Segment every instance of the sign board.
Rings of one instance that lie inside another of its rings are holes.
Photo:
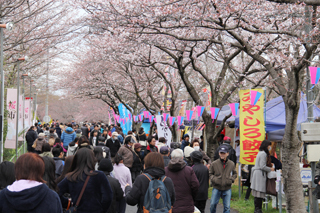
[[[311,181],[312,181],[312,179],[311,168],[301,168],[300,171],[301,178],[303,185],[308,185],[308,182]]]
[[[255,163],[256,157],[259,151],[259,148],[262,142],[265,138],[265,132],[264,109],[264,89],[248,89],[246,90],[240,90],[239,94],[240,100],[240,108],[239,112],[240,112],[239,118],[240,132],[240,164],[254,165]],[[258,92],[261,96],[253,106],[250,98],[254,99],[255,98],[250,96],[252,91]]]
[[[17,111],[17,89],[9,89],[8,87],[7,92],[7,106],[8,114],[7,112],[8,126],[8,130],[5,142],[5,148],[10,149],[15,149],[16,147],[16,131],[17,125],[16,127]]]
[[[165,138],[167,146],[171,146],[170,145],[172,138],[172,134],[170,129],[168,125],[165,125],[163,118],[163,116],[161,115],[156,115],[157,125],[158,134],[158,138],[163,137]]]
[[[45,116],[44,115],[43,120],[45,123],[49,123],[51,120],[50,116]]]
[[[191,128],[192,124],[192,121],[193,121],[193,125],[196,126],[198,123],[198,121],[196,120],[184,120],[183,123],[184,121],[184,126],[190,126]]]

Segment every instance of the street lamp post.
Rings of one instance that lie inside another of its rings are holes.
[[[18,157],[18,142],[19,126],[19,117],[20,105],[19,101],[20,97],[19,99],[20,93],[20,84],[19,86],[20,80],[19,82],[20,74],[19,76],[20,70],[20,63],[21,61],[25,61],[25,57],[21,58],[19,58],[17,62],[17,109],[16,126],[16,161]],[[23,111],[22,112],[23,114]]]
[[[0,99],[1,104],[0,109],[1,107],[0,121],[1,125],[0,136],[0,162],[3,162],[3,148],[4,140],[3,142],[4,130],[4,80],[3,61],[3,29],[5,28],[10,31],[12,30],[13,26],[13,24],[12,23],[9,23],[5,24],[0,24],[0,65],[1,78]]]
[[[30,76],[26,73],[27,74],[22,74],[23,82],[22,94],[23,100],[22,112],[23,120],[23,144],[24,154],[25,152],[25,127],[26,129],[25,124],[25,77],[26,77]]]

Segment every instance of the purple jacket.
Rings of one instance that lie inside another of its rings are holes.
[[[176,200],[173,206],[173,213],[194,213],[194,200],[197,194],[199,187],[199,182],[192,168],[186,165],[185,161],[181,158],[173,158],[165,169],[166,175],[171,178],[174,184],[176,196]]]

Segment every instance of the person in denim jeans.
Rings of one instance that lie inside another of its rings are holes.
[[[231,190],[231,186],[237,176],[237,173],[235,169],[235,163],[228,159],[228,147],[222,144],[219,148],[219,153],[220,159],[215,160],[211,165],[209,171],[209,177],[213,187],[210,205],[210,213],[216,213],[216,208],[220,198],[222,198],[224,207],[223,213],[229,213],[230,211]]]

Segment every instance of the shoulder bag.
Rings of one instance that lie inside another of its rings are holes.
[[[83,186],[79,196],[77,200],[76,205],[71,207],[68,209],[67,209],[66,213],[73,213],[77,212],[77,209],[79,205],[81,199],[83,195],[85,189],[90,178],[90,176],[88,175]],[[89,172],[92,173],[92,171]],[[70,206],[69,203],[68,206]]]

